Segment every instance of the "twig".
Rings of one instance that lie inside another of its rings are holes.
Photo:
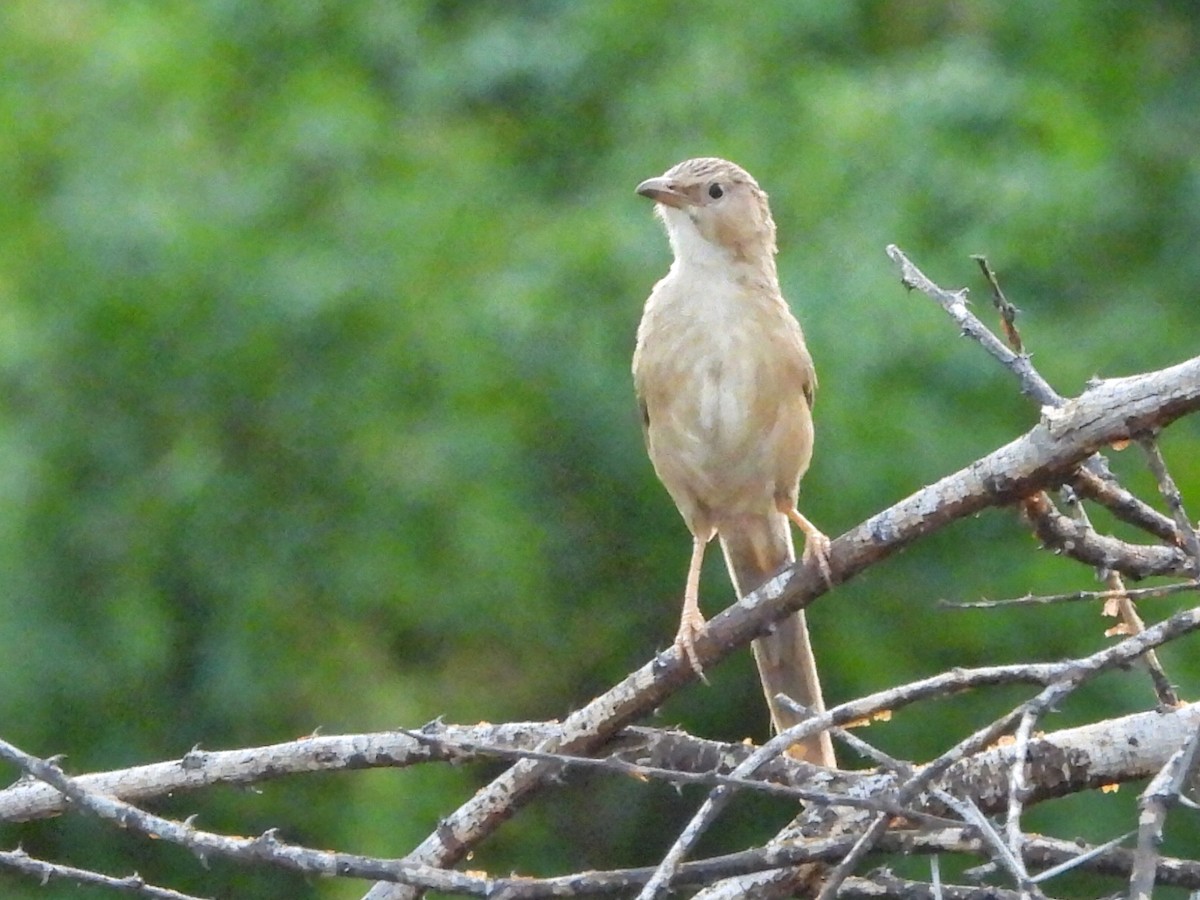
[[[1159,575],[1171,575],[1196,578],[1195,563],[1181,548],[1133,544],[1105,535],[1100,535],[1059,512],[1043,491],[1024,498],[1022,508],[1031,523],[1038,538],[1054,551],[1099,569],[1115,570],[1136,579]]]
[[[986,258],[981,255],[974,255],[970,257],[977,262],[992,291],[993,302],[1000,314],[1005,336],[1012,350],[1019,354],[1024,353],[1023,343],[1015,324],[1015,320],[1019,310],[1007,300]]]
[[[1130,880],[1130,896],[1133,900],[1150,897],[1155,881],[1158,859],[1157,848],[1161,841],[1168,808],[1178,801],[1185,785],[1190,782],[1200,761],[1200,728],[1196,728],[1186,743],[1176,752],[1139,797],[1138,838]]]
[[[1091,536],[1096,534],[1087,511],[1072,488],[1065,483],[1059,490],[1060,500],[1071,520],[1081,532]],[[1111,570],[1106,566],[1098,566],[1096,574],[1099,579],[1104,580]],[[1050,509],[1054,509],[1053,504],[1047,495],[1047,500],[1050,504]],[[1067,548],[1068,552],[1072,548]]]
[[[1118,847],[1135,833],[1131,831],[1117,837],[1104,844],[1084,849],[1078,855],[1069,857],[1061,862],[1039,872],[1033,879],[1035,883],[1042,883],[1067,872],[1084,866],[1092,861],[1100,858]],[[1043,838],[1039,841],[1048,840]]]
[[[404,880],[421,888],[467,893],[477,890],[479,880],[456,872],[410,863],[309,849],[280,841],[274,829],[254,838],[228,837],[195,829],[190,822],[181,823],[146,812],[130,804],[85,790],[62,772],[57,765],[27,753],[0,739],[0,757],[13,763],[29,774],[51,785],[69,799],[74,806],[130,831],[184,846],[202,859],[217,855],[243,862],[269,862],[281,868],[316,875],[334,875],[373,879]]]
[[[1005,826],[1009,850],[1016,859],[1022,859],[1024,836],[1020,823],[1024,801],[1029,789],[1026,776],[1029,756],[1029,743],[1033,728],[1037,721],[1036,715],[1031,711],[1023,715],[1015,732],[1012,764],[1009,770],[1008,806]],[[1024,872],[1024,877],[1028,879],[1028,874]]]
[[[1146,434],[1138,438],[1145,454],[1149,468],[1155,477],[1161,494],[1166,502],[1186,548],[1198,570],[1200,570],[1200,539],[1184,508],[1181,494],[1167,467],[1156,438],[1151,434]]]
[[[1028,701],[962,741],[923,768],[896,793],[896,803],[906,805],[954,763],[997,739],[1027,714],[1039,715],[1046,710],[1053,708],[1080,685],[1103,670],[1119,664],[1110,652],[1124,648],[1120,656],[1123,662],[1142,655],[1152,645],[1142,643],[1160,627],[1155,627],[1093,655]],[[818,896],[818,900],[832,900],[841,884],[871,849],[887,827],[888,819],[879,815],[854,847],[829,875]],[[1139,651],[1131,656],[1127,655],[1136,646]]]
[[[1104,603],[1103,614],[1118,617],[1121,622],[1120,628],[1107,631],[1106,636],[1115,633],[1132,634],[1144,630],[1145,624],[1125,590],[1125,583],[1120,572],[1103,566],[1097,574],[1106,581],[1108,589],[1116,593],[1115,598]],[[1154,651],[1149,651],[1142,661],[1149,673],[1159,703],[1165,706],[1175,706],[1180,700]],[[1070,486],[1065,485],[1060,489],[1064,502],[1068,504],[1075,522],[1089,535],[1096,534],[1086,510]]]
[[[445,751],[457,751],[469,756],[515,760],[526,759],[557,763],[563,768],[587,768],[647,780],[653,779],[679,785],[702,785],[717,788],[742,789],[809,803],[852,806],[877,811],[900,812],[888,804],[867,798],[850,796],[825,790],[797,787],[765,780],[711,771],[689,772],[630,762],[611,756],[601,758],[578,756],[565,753],[463,742],[451,737],[428,732],[406,731],[402,732]],[[795,763],[817,772],[822,771],[806,764]],[[745,764],[745,759],[733,772]]]
[[[1073,474],[1069,482],[1079,495],[1098,503],[1106,508],[1117,518],[1169,543],[1182,545],[1182,539],[1173,520],[1152,507],[1113,480],[1104,478],[1084,468]]]
[[[911,774],[912,764],[895,758],[848,730],[840,727],[832,727],[828,730],[832,738],[845,744],[856,753],[892,773],[904,776]],[[811,716],[814,712],[781,693],[785,707],[806,717]]]
[[[918,290],[938,303],[959,326],[962,333],[972,338],[1018,378],[1021,392],[1039,404],[1043,412],[1059,409],[1067,402],[1034,367],[1013,324],[1017,312],[1003,296],[995,277],[985,260],[975,256],[993,289],[994,302],[1000,310],[1005,329],[1017,350],[1011,350],[975,316],[967,309],[966,290],[948,291],[933,283],[896,245],[888,245],[887,254],[900,266],[902,283],[908,288]],[[1080,471],[1092,477],[1087,480],[1092,487],[1105,482],[1113,487],[1101,493],[1112,499],[1119,490],[1122,501],[1120,512],[1135,522],[1159,523],[1158,515],[1146,504],[1119,488],[1103,456],[1097,453],[1085,460]]]
[[[1042,893],[1031,880],[1020,855],[1022,847],[1018,840],[1015,853],[997,832],[992,824],[971,800],[956,797],[939,788],[933,788],[933,794],[957,812],[965,823],[973,828],[980,834],[990,858],[999,866],[1007,871],[1016,883],[1022,895],[1042,898]]]
[[[1037,595],[1027,594],[1022,597],[993,600],[962,601],[938,600],[939,608],[960,610],[975,609],[993,609],[1003,607],[1036,606],[1051,604],[1086,601],[1109,600],[1124,594],[1135,600],[1172,596],[1179,593],[1200,590],[1200,581],[1192,580],[1173,584],[1120,591],[1109,590],[1095,591],[1078,591],[1048,595]]]
[[[1138,633],[1145,629],[1145,624],[1125,589],[1124,581],[1120,572],[1108,572],[1106,580],[1109,588],[1115,595],[1113,599],[1106,601],[1105,607],[1106,613],[1110,605],[1115,606],[1115,614],[1121,619],[1120,633]],[[1146,654],[1143,661],[1149,673],[1159,704],[1166,707],[1176,706],[1180,701],[1178,694],[1167,675],[1159,660],[1156,652],[1152,651]]]
[[[149,884],[140,876],[135,874],[121,878],[117,878],[93,871],[46,861],[32,857],[21,848],[8,851],[0,851],[0,868],[35,878],[44,886],[53,880],[58,880],[105,888],[121,893],[158,900],[204,900],[196,896]]]
[[[944,900],[943,885],[940,870],[940,855],[935,854],[930,857],[930,865],[931,883],[934,900]]]
[[[900,268],[902,281],[908,288],[918,290],[935,301],[950,315],[963,333],[977,342],[992,356],[1017,377],[1021,392],[1042,406],[1059,407],[1066,402],[1034,368],[1027,354],[1011,350],[967,308],[967,290],[949,291],[938,286],[916,267],[898,247],[890,244],[885,252]]]

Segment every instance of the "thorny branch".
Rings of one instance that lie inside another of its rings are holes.
[[[379,860],[355,855],[315,850],[289,844],[279,839],[277,831],[272,829],[255,838],[229,837],[197,829],[191,820],[180,822],[155,815],[123,801],[87,790],[63,773],[55,763],[35,757],[0,739],[0,758],[15,764],[31,776],[50,785],[67,799],[72,806],[135,833],[187,847],[202,861],[213,855],[244,862],[266,862],[283,869],[311,874],[406,881],[424,888],[464,893],[471,883],[468,878],[452,871],[393,860]]]
[[[1146,456],[1149,467],[1159,486],[1159,490],[1171,511],[1174,522],[1183,538],[1183,543],[1193,561],[1200,561],[1200,537],[1184,509],[1182,497],[1176,484],[1169,472],[1156,439],[1152,435],[1144,434],[1138,438]]]
[[[1007,732],[1023,715],[1035,716],[1053,706],[1090,677],[1139,657],[1163,642],[1178,627],[1189,631],[1200,626],[1200,608],[1187,613],[1182,613],[1134,637],[1087,658],[1038,668],[1046,688],[1026,705],[1019,707],[980,731],[882,793],[893,807],[904,809],[943,774]],[[748,777],[761,765],[787,749],[793,742],[832,724],[845,724],[865,719],[885,708],[894,709],[900,704],[883,706],[877,696],[841,704],[773,738],[734,771],[738,776]],[[664,859],[658,875],[641,894],[647,900],[665,889],[688,850],[733,798],[724,785],[714,790]],[[852,851],[830,877],[827,887],[835,893],[838,878],[848,877],[859,860],[871,850],[895,814],[893,810],[877,813]],[[950,673],[909,686],[906,697],[945,697],[945,681],[957,673]],[[841,806],[836,796],[826,805]],[[848,821],[843,812],[839,824],[844,827]],[[914,806],[914,817],[924,811]],[[997,672],[987,672],[993,679]],[[863,805],[850,803],[846,807]]]
[[[81,868],[50,862],[32,857],[21,848],[10,851],[0,851],[0,869],[30,877],[44,886],[56,881],[109,889],[117,893],[160,900],[202,900],[197,897],[147,883],[142,877],[136,874],[118,878]]]
[[[1200,762],[1200,726],[1168,761],[1145,789],[1139,799],[1140,810],[1137,845],[1130,880],[1130,896],[1134,898],[1149,897],[1156,879],[1158,857],[1157,848],[1161,842],[1168,808],[1183,800],[1183,789],[1190,783]]]
[[[1063,760],[1070,758],[1073,786],[1057,787],[1037,800],[1130,776],[1147,775],[1160,768],[1169,754],[1161,745],[1181,740],[1200,726],[1200,708],[1189,707],[1170,713],[1144,713],[1107,723],[1040,736],[1031,747],[1032,758],[1064,775]],[[626,869],[546,879],[492,878],[456,873],[457,892],[475,896],[501,895],[515,898],[620,893],[648,882],[653,869]],[[835,861],[847,851],[853,838],[792,842],[684,864],[674,883],[678,885],[700,885],[719,877],[758,872],[797,863]],[[918,809],[910,810],[914,822],[919,818],[935,827],[891,833],[882,837],[878,850],[889,853],[982,852],[982,846],[959,824],[935,821],[949,812],[933,798],[923,816]],[[637,728],[613,744],[619,754],[667,756],[672,762],[752,755],[756,749],[742,744],[715,745],[680,733]],[[1003,784],[985,773],[1006,771],[1014,748],[1002,745],[964,762],[959,775],[948,773],[940,789],[971,798],[986,813],[996,810]],[[775,760],[784,766],[772,769],[775,777],[802,779],[821,784],[832,778],[846,780],[844,789],[860,795],[885,797],[894,792],[896,778],[907,777],[907,772],[829,773],[795,761]],[[422,743],[430,748],[429,761],[444,761],[451,758],[486,759],[492,754],[485,748],[466,749],[459,739],[485,740],[482,727],[433,724],[423,735]],[[1026,848],[1026,865],[1042,867],[1075,859],[1090,849],[1071,842],[1036,842]],[[1170,883],[1200,888],[1200,865],[1177,860],[1159,860],[1159,873],[1172,873]],[[1128,877],[1130,862],[1107,850],[1090,859],[1088,868]],[[1089,749],[1107,743],[1136,747],[1139,757],[1118,763],[1102,754],[1089,761]],[[931,696],[923,682],[876,695],[870,705],[880,705],[891,692]],[[495,741],[510,739],[513,732],[505,726],[489,726]],[[553,723],[523,725],[522,734],[553,731]],[[1181,620],[1153,640],[1170,641],[1186,623]],[[992,672],[982,671],[979,678],[964,678],[964,684],[993,684]],[[1141,648],[1130,646],[1107,662],[1115,666]],[[852,897],[870,882],[861,879],[850,884]],[[1033,780],[1049,782],[1036,764],[1031,769]],[[595,761],[562,759],[565,769]],[[1156,751],[1145,738],[1151,731],[1160,737]],[[632,773],[625,767],[611,767],[612,774],[625,777]],[[829,794],[829,804],[843,803],[844,796]],[[380,736],[348,736],[347,743]],[[1065,674],[1076,663],[1055,664]],[[387,860],[370,860],[371,865],[386,866]],[[223,855],[217,847],[209,855]]]
[[[694,679],[691,665],[669,649],[562,722],[463,727],[432,723],[419,731],[311,738],[267,748],[217,752],[195,750],[176,762],[71,778],[54,765],[0,742],[0,753],[31,775],[0,793],[0,822],[80,811],[208,856],[311,873],[375,880],[370,899],[414,897],[426,890],[512,898],[614,894],[656,896],[665,888],[705,886],[704,897],[801,891],[840,896],[906,897],[933,890],[945,897],[965,896],[975,888],[902,881],[886,873],[856,874],[868,854],[956,852],[992,859],[1016,886],[1013,892],[988,887],[989,897],[1036,896],[1045,880],[1073,867],[1084,867],[1148,886],[1171,884],[1200,891],[1200,862],[1160,857],[1156,842],[1169,808],[1187,807],[1200,719],[1197,707],[1165,703],[1162,709],[1050,734],[1034,731],[1043,716],[1094,675],[1147,658],[1154,648],[1200,628],[1200,607],[1131,633],[1089,657],[1057,663],[956,670],[839,705],[757,749],[631,726]],[[979,262],[1001,317],[1004,340],[992,333],[967,307],[965,291],[946,291],[929,280],[895,247],[887,248],[907,284],[937,301],[966,333],[1017,377],[1021,391],[1040,405],[1041,421],[1028,433],[868,519],[833,542],[829,561],[835,583],[845,582],[915,541],[988,507],[1021,504],[1044,544],[1063,555],[1130,578],[1169,574],[1189,581],[1135,592],[1114,581],[1110,591],[1024,598],[1024,603],[1117,598],[1132,606],[1132,598],[1197,589],[1200,542],[1153,435],[1200,407],[1200,357],[1145,375],[1093,382],[1079,398],[1065,399],[1036,371],[1016,324],[1017,312],[984,259]],[[273,829],[256,838],[226,837],[149,813],[133,804],[143,799],[223,783],[249,784],[290,773],[498,758],[513,761],[504,773],[440,823],[438,829],[403,860],[386,860],[284,844]],[[705,785],[710,796],[661,865],[536,879],[457,872],[451,868],[539,792],[582,766],[617,776]],[[959,691],[1023,682],[1040,692],[920,767],[883,755],[843,728],[858,720]],[[1020,826],[1024,809],[1052,797],[1159,774],[1143,794],[1144,826],[1136,850],[1121,848],[1122,837],[1095,847],[1031,836]],[[695,644],[699,662],[708,668],[828,590],[822,575],[799,562],[715,618]],[[734,793],[753,790],[805,803],[800,817],[768,845],[709,859],[685,861]],[[829,772],[796,762],[783,752],[792,740],[825,729],[880,763],[878,771]],[[1141,442],[1171,515],[1165,515],[1118,484],[1099,452],[1129,440]],[[1099,534],[1088,523],[1059,513],[1046,492],[1068,485],[1161,543],[1142,545]],[[18,850],[0,856],[0,868],[78,880],[67,867],[31,860]],[[186,897],[130,877],[107,886],[154,897]],[[1120,755],[1093,752],[1100,746],[1124,748]],[[1003,815],[999,831],[985,817]]]
[[[992,609],[1010,606],[1040,606],[1061,603],[1105,601],[1125,596],[1135,600],[1166,597],[1185,592],[1200,591],[1200,582],[1191,581],[1138,589],[1090,591],[1084,590],[1045,595],[1026,594],[1020,597],[992,600],[960,601],[940,600],[937,605],[946,609]]]
[[[1082,507],[1077,505],[1078,521],[1073,521],[1057,512],[1043,490],[1028,492],[1022,499],[1024,509],[1046,543],[1077,558],[1086,558],[1110,577],[1110,586],[1123,595],[1116,606],[1126,623],[1124,634],[1143,628],[1118,574],[1124,570],[1138,578],[1146,574],[1176,574],[1195,578],[1200,571],[1200,553],[1175,552],[1182,542],[1177,535],[1193,536],[1195,532],[1182,509],[1182,504],[1164,467],[1156,472],[1162,492],[1173,510],[1175,527],[1169,530],[1172,548],[1144,547],[1101,536],[1093,530]],[[965,291],[945,291],[927,278],[893,245],[887,251],[901,268],[903,282],[933,298],[958,324],[963,333],[971,337],[1018,377],[1022,391],[1042,404],[1044,418],[1053,421],[1067,403],[1034,368],[1015,323],[1016,310],[1004,296],[994,273],[983,258],[978,260],[991,288],[1011,350],[968,310]],[[1162,516],[1118,486],[1103,458],[1097,454],[1085,460],[1076,477],[1094,489],[1097,482],[1111,487],[1093,492],[1117,499],[1130,520],[1152,523],[1151,533],[1163,534]],[[1023,772],[1028,733],[1041,710],[1036,704],[1025,708],[1016,737],[1020,753],[1009,788],[1008,848],[997,849],[1003,859],[1009,849],[1018,854],[1024,838],[1019,824],[1025,787]],[[885,815],[878,816],[850,853],[828,874],[819,890],[819,898],[832,898],[888,826]],[[1162,704],[1178,704],[1178,698],[1152,651],[1145,658]],[[1024,895],[1034,893],[1019,864],[1014,861],[1010,868]],[[781,894],[790,890],[797,884],[785,873],[774,885]],[[755,891],[765,894],[766,882],[756,882]],[[1062,532],[1073,527],[1070,539],[1062,539]],[[662,866],[673,864],[670,853]],[[1151,452],[1152,469],[1156,459]]]
[[[835,582],[844,581],[922,537],[989,506],[1005,505],[1064,482],[1100,448],[1152,427],[1161,427],[1200,407],[1200,357],[1157,373],[1096,383],[1080,397],[1045,411],[1042,422],[1022,437],[867,520],[831,543],[830,564]],[[691,668],[672,648],[566,719],[563,739],[541,749],[584,754],[592,752],[617,729],[656,708],[664,698],[692,680]],[[518,762],[451,815],[407,858],[444,867],[457,862],[543,787],[550,764],[525,760]],[[694,646],[701,665],[707,669],[787,614],[810,603],[827,590],[821,575],[801,564],[786,570],[712,620]],[[414,894],[391,885],[376,885],[369,900],[409,897]],[[1012,355],[997,341],[1001,353]]]

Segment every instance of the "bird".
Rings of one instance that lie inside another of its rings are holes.
[[[801,327],[781,293],[776,266],[776,229],[766,193],[744,168],[718,157],[689,158],[636,186],[636,193],[654,201],[654,212],[665,227],[674,258],[667,274],[652,287],[638,328],[632,368],[647,449],[656,474],[672,498],[694,539],[675,645],[703,679],[693,643],[706,626],[699,605],[699,579],[706,546],[717,536],[737,595],[746,596],[795,560],[791,522],[804,533],[803,561],[816,565],[830,585],[830,540],[797,509],[799,484],[811,461],[814,434],[812,408],[818,378]],[[824,711],[824,700],[803,609],[753,642],[753,651],[775,731],[796,725],[802,717],[775,699],[780,692],[814,712]],[[790,754],[828,768],[837,765],[829,735],[823,732],[792,747]]]

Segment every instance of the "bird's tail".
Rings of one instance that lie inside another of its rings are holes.
[[[782,693],[817,713],[825,710],[819,678],[806,624],[805,614],[802,610],[775,625],[773,632],[752,642],[754,655],[775,730],[781,731],[798,723],[802,718],[776,701],[775,696]],[[720,541],[728,569],[739,596],[744,596],[759,587],[795,558],[790,524],[783,514],[773,512],[768,515],[742,515],[732,522],[723,522],[719,531]],[[828,733],[824,732],[797,744],[792,751],[810,762],[830,767],[836,766],[832,743]]]

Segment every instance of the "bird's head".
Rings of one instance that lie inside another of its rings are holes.
[[[693,258],[712,259],[715,246],[732,261],[774,270],[774,257],[776,250],[775,227],[769,208],[767,195],[749,173],[734,163],[718,158],[693,158],[675,165],[661,176],[645,180],[637,186],[636,192],[655,201],[657,214],[665,224],[676,257],[685,261]]]

